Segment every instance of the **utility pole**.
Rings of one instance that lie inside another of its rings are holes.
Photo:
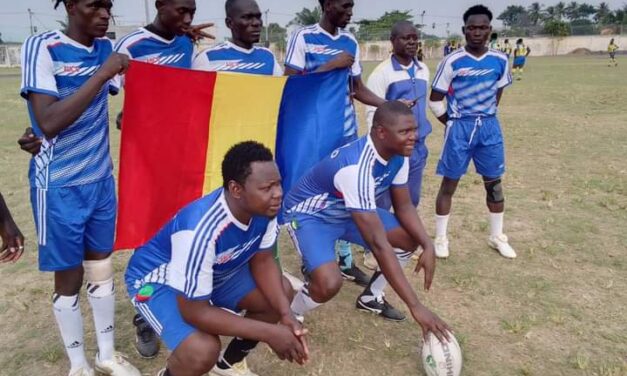
[[[146,25],[150,24],[149,4],[149,0],[144,0],[145,10],[145,23]]]
[[[264,11],[265,19],[264,24],[265,22],[265,28],[266,33],[265,38],[267,46],[265,47],[269,47],[270,46],[269,35],[269,26],[268,19],[269,9],[268,9]]]
[[[27,10],[29,15],[30,31],[30,35],[32,35],[34,34],[33,21],[33,13],[31,9],[29,7]]]
[[[421,24],[424,28],[424,19],[426,11],[427,10],[423,10],[421,14]]]

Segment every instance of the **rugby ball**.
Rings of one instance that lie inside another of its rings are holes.
[[[449,333],[450,342],[441,343],[435,335],[429,333],[426,340],[423,345],[422,352],[422,360],[425,371],[428,376],[460,376],[462,368],[462,355],[460,346],[452,333]]]

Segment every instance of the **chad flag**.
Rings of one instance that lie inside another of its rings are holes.
[[[343,72],[332,72],[302,76],[278,77],[194,71],[133,62],[125,78],[125,93],[123,127],[121,146],[119,184],[119,206],[115,249],[137,248],[151,238],[181,207],[222,185],[221,162],[227,150],[236,143],[247,140],[256,140],[271,148],[274,152],[284,181],[285,192],[307,169],[342,144],[347,75]]]

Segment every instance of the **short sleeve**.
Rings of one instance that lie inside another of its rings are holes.
[[[389,83],[385,75],[385,70],[384,65],[388,63],[388,59],[375,68],[375,69],[368,79],[367,83],[367,87],[375,94],[381,98],[386,98],[387,89],[389,85]],[[376,111],[376,107],[372,106],[366,106],[366,117],[367,121],[368,129],[372,129],[374,114]]]
[[[349,210],[371,211],[376,210],[375,195],[375,181],[373,177],[371,168],[365,168],[360,170],[359,165],[352,165],[343,168],[337,172],[334,178],[334,185],[338,192],[340,192],[345,202],[345,206]]]
[[[199,53],[198,53],[193,60],[192,65],[192,69],[196,70],[207,71],[211,71],[211,69],[207,51],[203,51]]]
[[[262,239],[259,249],[263,250],[270,249],[276,243],[278,236],[279,232],[279,228],[278,223],[275,217],[268,225],[266,231]]]
[[[29,93],[36,93],[45,94],[59,98],[59,95],[54,74],[54,65],[45,40],[40,36],[34,36],[27,39],[22,47],[21,56],[21,76],[22,76],[20,93],[22,97],[27,98]]]
[[[453,79],[453,71],[452,66],[449,62],[449,59],[444,58],[439,64],[432,84],[432,89],[436,91],[444,94],[448,93],[449,88]]]
[[[406,185],[408,182],[409,164],[409,160],[406,156],[403,161],[403,164],[395,176],[392,182],[392,185],[397,186]]]
[[[353,77],[360,76],[362,73],[362,68],[360,58],[360,49],[359,45],[355,40],[356,46],[355,54],[354,61],[354,62],[351,68],[351,74]]]
[[[499,89],[503,88],[512,84],[512,78],[510,70],[509,69],[509,65],[506,61],[504,65],[503,63],[503,70],[501,74],[501,76],[497,84],[497,86]]]
[[[285,66],[299,71],[304,71],[306,64],[306,43],[303,34],[303,30],[301,29],[295,31],[291,36],[288,42],[288,47],[285,60]]]
[[[211,295],[213,287],[213,265],[215,261],[215,242],[212,241],[208,242],[200,241],[196,238],[201,236],[190,230],[184,230],[175,232],[171,235],[172,257],[168,265],[166,283],[170,287],[178,291],[190,300],[200,300],[209,299]]]

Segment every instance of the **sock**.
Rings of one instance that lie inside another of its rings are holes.
[[[240,362],[258,345],[258,341],[251,340],[239,338],[233,338],[220,358],[217,364],[219,368],[223,369],[227,369]]]
[[[321,305],[321,304],[314,301],[309,295],[308,286],[307,282],[296,294],[291,304],[291,310],[297,315],[304,316],[308,312],[316,308]]]
[[[447,235],[447,230],[450,214],[444,215],[437,215],[436,213],[436,237],[446,237]]]
[[[504,213],[502,212],[500,213],[489,213],[490,231],[490,236],[493,237],[503,234],[503,223]]]
[[[343,240],[338,240],[336,244],[337,244],[339,259],[340,263],[340,267],[343,271],[351,268],[353,264],[352,251],[349,243]]]
[[[105,361],[113,359],[114,351],[114,326],[115,298],[113,278],[105,281],[96,283],[92,282],[88,282],[86,286],[88,299],[92,308],[98,346],[98,356],[101,361]]]
[[[384,290],[388,283],[379,267],[373,275],[370,281],[368,286],[365,291],[370,291],[372,295],[362,295],[361,300],[366,303],[373,300],[377,298],[382,298],[384,295]],[[408,252],[401,249],[394,248],[394,250],[400,265],[403,269],[410,259],[413,252]]]
[[[78,295],[68,296],[62,296],[54,293],[52,298],[53,302],[53,310],[70,363],[72,370],[88,365],[85,355],[84,348],[83,325],[83,321],[79,304],[79,299]]]

